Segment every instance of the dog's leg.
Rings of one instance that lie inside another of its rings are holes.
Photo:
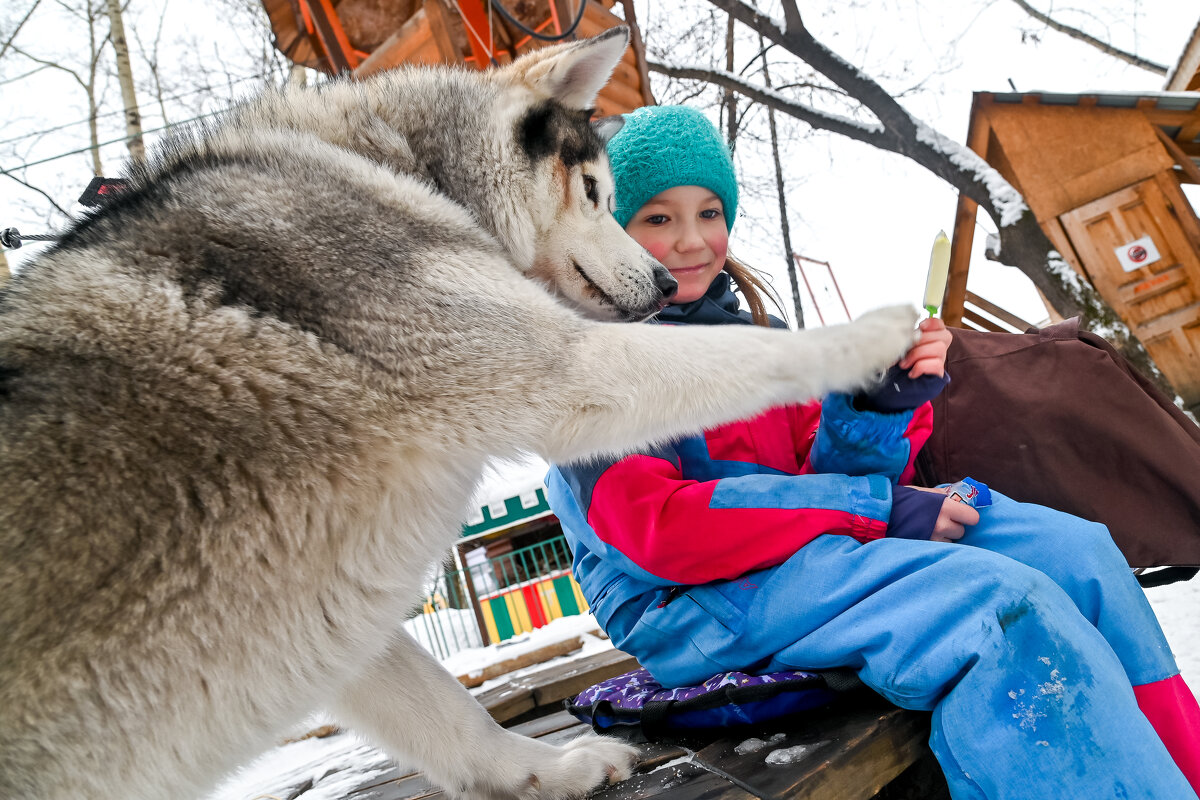
[[[465,688],[408,635],[400,632],[389,648],[338,694],[334,711],[339,719],[368,737],[399,759],[410,758],[452,796],[475,800],[546,800],[581,797],[607,780],[615,782],[629,777],[634,749],[618,741],[588,733],[559,748],[501,729]]]
[[[849,324],[800,332],[772,331],[752,326],[669,326],[614,324],[586,325],[564,350],[553,355],[555,375],[545,378],[546,403],[550,408],[552,422],[540,431],[544,455],[552,460],[565,461],[598,452],[617,452],[650,440],[662,440],[755,414],[771,406],[808,400],[831,391],[849,391],[866,385],[881,371],[897,360],[914,342],[915,313],[909,307],[894,307],[872,312]]]

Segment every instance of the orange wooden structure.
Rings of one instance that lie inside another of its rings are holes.
[[[975,93],[967,143],[1021,192],[1042,228],[1069,265],[1087,278],[1140,339],[1189,408],[1200,408],[1200,222],[1181,189],[1181,183],[1200,183],[1200,92],[1167,92],[1130,94]],[[976,213],[976,203],[960,195],[944,315],[948,325],[991,328],[968,304],[966,281]]]
[[[565,39],[590,36],[625,22],[632,29],[631,47],[597,100],[597,116],[624,113],[652,102],[641,40],[631,0],[621,0],[623,19],[611,12],[617,0],[263,0],[275,37],[275,47],[294,63],[331,74],[348,73],[359,78],[402,64],[456,64],[482,68],[507,63],[520,54],[548,43],[538,36]]]

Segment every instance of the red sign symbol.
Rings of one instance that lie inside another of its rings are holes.
[[[1134,263],[1139,263],[1146,260],[1148,256],[1148,251],[1141,245],[1134,245],[1127,250],[1127,255],[1130,261]]]

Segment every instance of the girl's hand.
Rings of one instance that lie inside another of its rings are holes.
[[[929,318],[922,321],[919,326],[921,333],[919,340],[905,355],[899,362],[900,367],[908,370],[909,378],[916,378],[922,375],[934,375],[940,377],[944,375],[946,356],[952,337],[942,320],[935,318]]]
[[[961,539],[965,532],[965,526],[978,524],[980,517],[979,512],[956,497],[952,498],[947,496],[943,503],[935,524],[930,541],[951,542]],[[930,488],[914,486],[909,488],[946,495],[946,488]]]

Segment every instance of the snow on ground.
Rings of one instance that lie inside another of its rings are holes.
[[[1182,675],[1196,696],[1200,699],[1200,621],[1200,575],[1190,581],[1149,589],[1146,593],[1175,656]]]
[[[389,757],[350,733],[342,733],[321,739],[313,738],[277,746],[229,777],[207,800],[265,800],[269,798],[296,798],[300,800],[342,800],[348,793],[381,777],[394,766]]]

